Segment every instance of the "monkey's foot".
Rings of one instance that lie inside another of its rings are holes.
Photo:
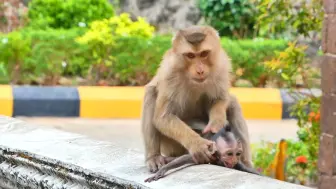
[[[159,179],[164,177],[164,175],[165,171],[161,171],[160,169],[160,171],[155,174],[155,175],[144,180],[146,181],[143,182],[150,182],[159,180]]]
[[[147,163],[147,166],[150,172],[155,173],[159,170],[157,169],[159,169],[166,164],[165,157],[161,155],[158,155],[154,156],[148,159],[146,163]]]

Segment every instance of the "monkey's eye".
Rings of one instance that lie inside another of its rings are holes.
[[[195,55],[192,53],[187,53],[184,55],[191,59],[195,58]]]
[[[233,153],[232,152],[228,152],[227,155],[229,156],[233,156]]]
[[[240,156],[242,154],[239,152],[235,154],[237,155],[235,156]]]
[[[204,58],[208,56],[209,52],[210,51],[202,51],[200,55],[203,59]]]

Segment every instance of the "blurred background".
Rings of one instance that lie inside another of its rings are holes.
[[[320,61],[322,56],[321,43],[322,22],[324,14],[321,0],[179,0],[37,0],[0,0],[0,84],[64,86],[90,85],[99,86],[143,86],[153,77],[163,54],[171,45],[171,36],[176,30],[192,25],[211,25],[219,31],[222,45],[232,60],[233,87],[288,88],[297,102],[291,107],[292,115],[297,120],[292,124],[295,128],[294,139],[290,138],[281,143],[277,141],[259,142],[253,144],[254,162],[259,171],[277,179],[304,185],[314,186],[317,181],[317,165],[320,125],[320,96],[315,96],[310,89],[320,89]],[[299,88],[309,89],[303,94],[294,91]]]

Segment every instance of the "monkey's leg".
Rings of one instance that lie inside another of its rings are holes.
[[[141,123],[143,139],[144,139],[145,151],[145,160],[148,168],[150,172],[155,172],[159,169],[158,168],[165,164],[165,162],[163,156],[161,156],[160,151],[160,136],[161,136],[159,132],[155,127],[152,122],[155,109],[155,103],[157,96],[155,89],[155,86],[151,85],[153,86],[146,86],[145,89],[144,99],[143,103],[142,112],[142,118]]]
[[[245,120],[242,113],[240,104],[239,103],[237,99],[234,95],[230,95],[230,103],[227,110],[227,118],[229,122],[232,126],[232,130],[236,136],[238,138],[241,140],[243,147],[243,152],[242,161],[244,165],[251,168],[253,167],[251,150],[250,146],[250,142],[248,128]]]
[[[188,153],[187,149],[185,148],[180,144],[174,140],[167,137],[163,135],[161,135],[160,142],[160,149],[162,154],[167,157],[177,157]]]

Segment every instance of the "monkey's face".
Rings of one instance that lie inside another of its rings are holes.
[[[242,145],[241,143],[236,141],[231,143],[229,143],[219,138],[216,142],[217,147],[218,151],[218,157],[221,162],[227,167],[229,168],[233,168],[239,161],[243,151],[242,149]]]
[[[192,83],[199,84],[204,83],[208,79],[212,72],[216,71],[214,66],[218,62],[220,43],[220,39],[218,35],[214,29],[209,27],[199,26],[195,26],[179,31],[173,39],[173,52],[178,55],[180,61],[175,61],[174,67],[179,70],[183,72]]]
[[[187,65],[187,72],[186,72],[188,77],[192,82],[197,84],[205,82],[209,76],[210,72],[209,56],[210,56],[211,51],[207,49],[203,49],[203,50],[197,52],[193,51],[191,51],[183,53],[184,60]]]

